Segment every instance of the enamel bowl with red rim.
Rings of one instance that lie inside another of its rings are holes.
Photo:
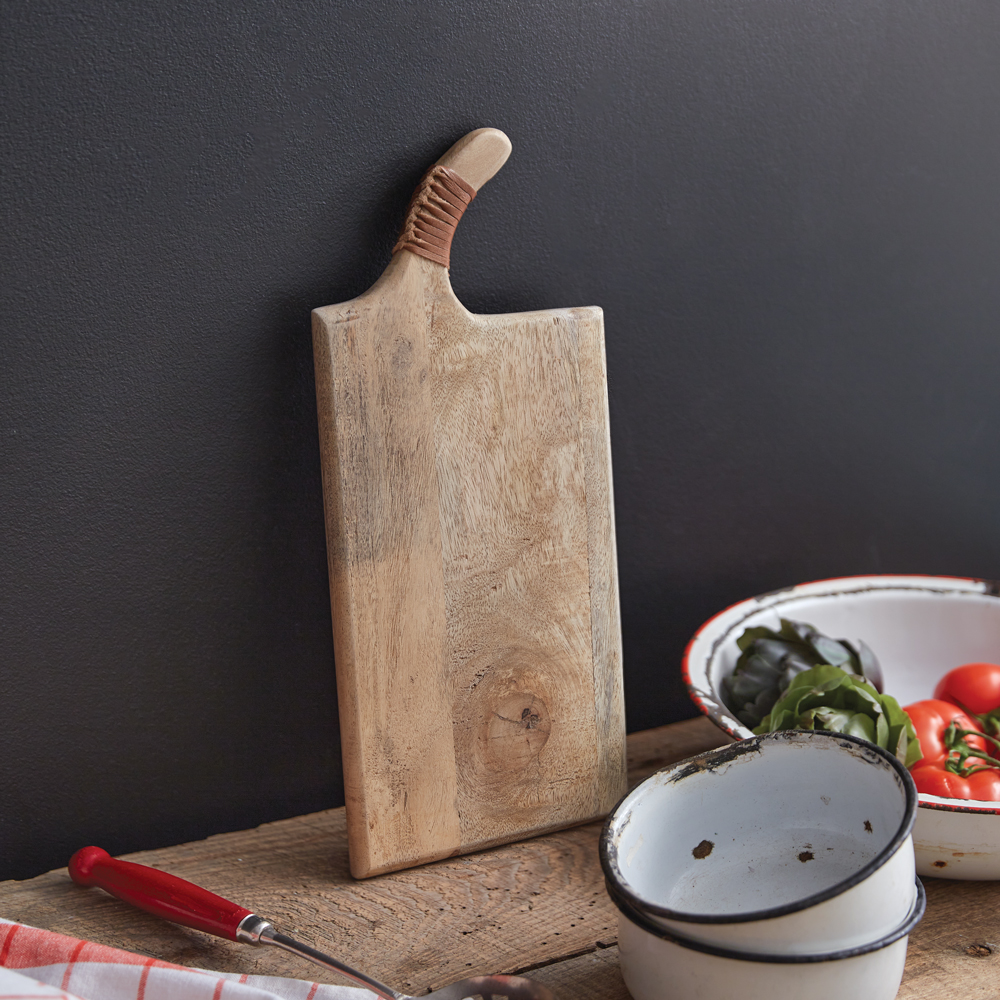
[[[781,618],[807,622],[834,639],[862,640],[876,653],[883,671],[885,693],[894,696],[902,706],[933,697],[934,688],[943,675],[956,666],[973,662],[1000,662],[1000,587],[991,581],[947,577],[878,575],[840,578],[803,584],[754,597],[725,609],[703,625],[688,644],[683,663],[684,678],[694,702],[721,728],[739,740],[753,735],[724,704],[721,681],[733,671],[740,652],[736,642],[746,628],[763,625],[777,629]],[[958,879],[1000,879],[1000,803],[939,797],[920,792],[917,819],[913,834],[917,874]]]

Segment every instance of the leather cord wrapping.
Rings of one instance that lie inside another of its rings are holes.
[[[392,254],[405,249],[448,267],[452,240],[457,225],[469,204],[476,194],[476,190],[451,169],[440,165],[433,165],[421,180],[411,200],[403,228]]]

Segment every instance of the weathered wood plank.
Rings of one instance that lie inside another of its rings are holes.
[[[418,993],[476,972],[513,970],[593,948],[599,939],[614,939],[614,916],[593,863],[600,826],[592,824],[547,837],[358,883],[348,873],[343,809],[173,848],[130,855],[129,860],[164,868],[233,899],[273,921],[279,929],[339,957],[405,991]],[[27,882],[0,884],[0,911],[5,917],[177,962],[228,971],[248,971],[248,962],[258,974],[315,978],[317,971],[294,957],[273,949],[254,951],[156,920],[96,890],[76,888],[62,869]]]
[[[526,972],[532,978],[548,986],[557,996],[566,1000],[630,1000],[630,996],[621,977],[617,946],[610,946]]]
[[[615,912],[607,900],[597,859],[598,823],[416,869],[356,883],[348,872],[345,810],[336,809],[174,847],[130,855],[128,859],[164,868],[238,901],[274,921],[282,929],[338,956],[402,989],[418,992],[475,972],[514,971],[589,950],[615,939]],[[296,958],[275,950],[252,950],[158,921],[100,892],[76,888],[62,869],[28,881],[0,883],[0,913],[5,917],[173,961],[227,971],[254,971],[260,974],[313,977]],[[727,739],[707,719],[696,719],[629,738],[629,760],[639,770],[718,745]]]
[[[904,978],[897,1000],[942,1000],[950,997],[994,999],[1000,996],[1000,882],[971,882],[924,878],[927,895],[926,915],[910,937]]]
[[[345,810],[337,809],[165,849],[129,855],[129,859],[170,870],[257,910],[284,930],[385,979],[389,984],[416,994],[470,974],[495,971],[525,972],[548,984],[567,1000],[626,1000],[618,968],[615,912],[605,896],[596,850],[600,824],[592,824],[417,869],[355,882],[347,871]],[[150,917],[96,890],[79,889],[61,869],[28,881],[0,883],[0,916],[187,965],[233,971],[335,981],[334,977],[281,952],[230,944]],[[939,1000],[946,997],[997,998],[1000,994],[1000,883],[927,879],[927,915],[912,935],[900,1000]],[[629,774],[633,782],[661,765],[720,745],[726,739],[707,719],[699,718],[628,737]]]

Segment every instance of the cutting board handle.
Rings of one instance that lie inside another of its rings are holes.
[[[503,166],[511,151],[510,139],[501,131],[493,128],[482,128],[469,133],[457,142],[425,173],[411,200],[401,234],[393,252],[408,251],[448,267],[450,262],[450,248],[455,229],[466,208],[478,191]]]
[[[459,140],[440,157],[436,164],[453,170],[467,183],[477,191],[499,171],[509,157],[512,148],[510,140],[504,132],[494,128],[480,128],[469,133]]]

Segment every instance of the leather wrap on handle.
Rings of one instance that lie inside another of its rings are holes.
[[[69,872],[74,882],[86,886],[97,886],[126,902],[159,917],[198,930],[235,941],[237,926],[252,912],[183,879],[157,869],[112,858],[105,850],[90,846],[77,851],[69,861]]]
[[[450,249],[455,230],[468,205],[476,194],[476,190],[453,170],[436,163],[425,174],[412,197],[401,234],[392,252],[407,250],[448,267],[450,263]]]
[[[401,234],[393,250],[393,254],[406,250],[447,267],[450,263],[450,249],[455,230],[466,209],[478,191],[505,163],[511,151],[510,139],[501,131],[494,128],[480,128],[467,134],[446,151],[422,178],[410,202]]]

